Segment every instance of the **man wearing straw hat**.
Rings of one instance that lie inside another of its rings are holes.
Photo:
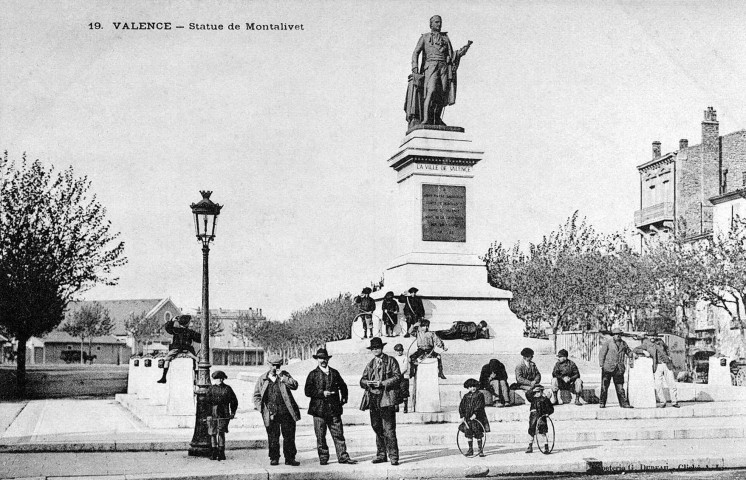
[[[283,436],[283,453],[286,465],[297,466],[301,464],[295,459],[297,451],[295,441],[296,422],[300,419],[300,411],[291,391],[298,389],[298,382],[285,370],[277,372],[278,367],[282,365],[282,359],[278,354],[274,354],[269,357],[270,370],[257,380],[254,393],[254,400],[255,408],[261,412],[268,437],[270,465],[275,466],[279,464],[280,451],[279,438]]]
[[[371,425],[376,435],[377,454],[372,463],[382,463],[390,460],[392,466],[399,466],[399,456],[398,443],[396,435],[396,414],[398,399],[398,385],[401,375],[398,362],[393,358],[383,353],[384,344],[378,336],[371,339],[369,349],[374,356],[367,365],[359,384],[366,391],[360,407],[361,410],[370,410]]]
[[[341,417],[343,410],[343,405],[347,403],[348,397],[348,388],[338,371],[329,366],[329,359],[332,358],[324,348],[320,348],[312,358],[317,359],[318,366],[308,374],[305,384],[305,395],[310,398],[308,413],[313,416],[319,461],[321,465],[327,465],[329,458],[329,449],[326,439],[326,432],[328,427],[333,440],[339,464],[356,464],[357,462],[351,459],[347,453]]]

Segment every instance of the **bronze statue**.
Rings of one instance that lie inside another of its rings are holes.
[[[410,128],[418,124],[435,125],[446,125],[442,120],[443,109],[448,105],[454,105],[456,97],[456,74],[460,60],[467,52],[472,42],[470,41],[461,49],[454,51],[446,32],[441,32],[442,20],[440,16],[436,15],[430,18],[431,32],[421,36],[414,50],[412,57],[412,74],[409,78],[409,83],[404,107]],[[422,52],[421,63],[417,65]]]

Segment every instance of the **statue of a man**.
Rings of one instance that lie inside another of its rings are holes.
[[[455,103],[456,93],[456,73],[461,57],[465,55],[472,42],[455,52],[446,32],[441,32],[442,20],[440,16],[436,15],[430,18],[431,32],[421,36],[414,50],[412,57],[412,74],[410,85],[405,103],[405,109],[410,126],[420,123],[435,125],[445,125],[441,118],[444,107]],[[418,96],[417,88],[420,81],[425,92]],[[420,52],[422,55],[420,63]]]

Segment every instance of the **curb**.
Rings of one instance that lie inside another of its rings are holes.
[[[73,443],[33,443],[11,444],[0,444],[0,454],[5,453],[76,453],[105,452],[144,452],[167,451],[185,451],[189,449],[189,441],[141,442],[112,442]],[[268,448],[267,440],[239,440],[228,442],[226,450],[261,449]]]

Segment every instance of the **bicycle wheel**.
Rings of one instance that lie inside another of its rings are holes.
[[[456,440],[457,446],[461,454],[468,458],[472,458],[477,456],[479,452],[479,438],[481,435],[482,449],[486,448],[487,440],[487,433],[482,423],[475,419],[471,421],[472,428],[469,428],[462,422],[457,430]],[[473,442],[473,447],[477,450],[473,450],[471,455],[468,455],[468,439],[465,434],[469,431],[476,441]],[[467,431],[462,431],[462,427]]]
[[[553,422],[550,416],[545,414],[538,420],[537,425],[537,433],[534,437],[537,448],[543,453],[548,454],[552,452],[554,448],[555,442],[555,430]],[[547,427],[546,442],[549,447],[548,453],[545,449],[543,445],[540,445],[539,436],[542,435],[538,433],[539,429],[539,425],[541,425],[542,421],[546,423]]]

